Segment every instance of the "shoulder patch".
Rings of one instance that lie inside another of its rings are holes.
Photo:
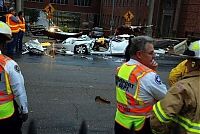
[[[20,67],[17,65],[14,66],[15,71],[19,73],[20,71]]]
[[[155,78],[155,82],[160,85],[162,84],[162,82],[159,75],[156,75]]]

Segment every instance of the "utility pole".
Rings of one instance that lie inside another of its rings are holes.
[[[103,18],[102,15],[103,2],[103,0],[101,0],[100,5],[100,9],[99,22],[99,27],[101,27],[102,21],[101,19]]]
[[[15,5],[16,3],[16,12],[18,12],[22,10],[22,4],[23,0],[20,0],[16,1]]]
[[[177,31],[178,29],[177,30],[179,22],[179,21],[181,10],[181,8],[182,0],[177,0],[177,2],[176,9],[174,22],[173,27],[173,34],[176,36]]]
[[[148,17],[147,26],[149,26],[147,29],[147,34],[148,36],[152,36],[152,26],[149,25],[152,25],[153,14],[154,10],[154,5],[155,1],[153,0],[148,0],[147,2],[148,10],[148,14],[149,12]]]
[[[114,6],[115,0],[112,0],[112,12],[110,24],[110,35],[112,35],[113,28],[114,22]]]

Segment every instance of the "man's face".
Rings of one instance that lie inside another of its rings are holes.
[[[16,15],[16,11],[15,10],[11,12],[13,14],[11,15]]]
[[[145,50],[139,51],[138,50],[137,55],[139,62],[140,62],[146,66],[150,68],[152,67],[152,63],[155,57],[154,48],[153,44],[151,43],[147,43],[146,46]]]

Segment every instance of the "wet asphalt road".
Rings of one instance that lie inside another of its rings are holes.
[[[82,121],[85,120],[87,125],[89,134],[112,134],[113,130],[115,110],[115,95],[114,76],[116,67],[121,64],[121,57],[83,56],[64,56],[58,55],[53,58],[46,56],[29,56],[28,54],[16,59],[16,60],[20,66],[25,79],[25,83],[29,102],[29,119],[23,126],[23,134],[27,134],[27,129],[30,121],[34,119],[36,134],[77,134]],[[176,61],[171,62],[164,60],[160,60],[159,73],[165,84],[170,70],[176,63]],[[96,96],[99,96],[108,100],[112,103],[106,104],[94,101]]]

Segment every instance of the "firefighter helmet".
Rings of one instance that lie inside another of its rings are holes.
[[[10,40],[12,36],[12,33],[10,27],[5,23],[1,21],[0,22],[0,38],[1,36],[6,37],[5,40]],[[4,38],[3,37],[3,39],[4,39]]]
[[[183,56],[189,56],[189,58],[193,58],[200,59],[200,40],[193,42],[189,45],[188,49],[184,52]]]

